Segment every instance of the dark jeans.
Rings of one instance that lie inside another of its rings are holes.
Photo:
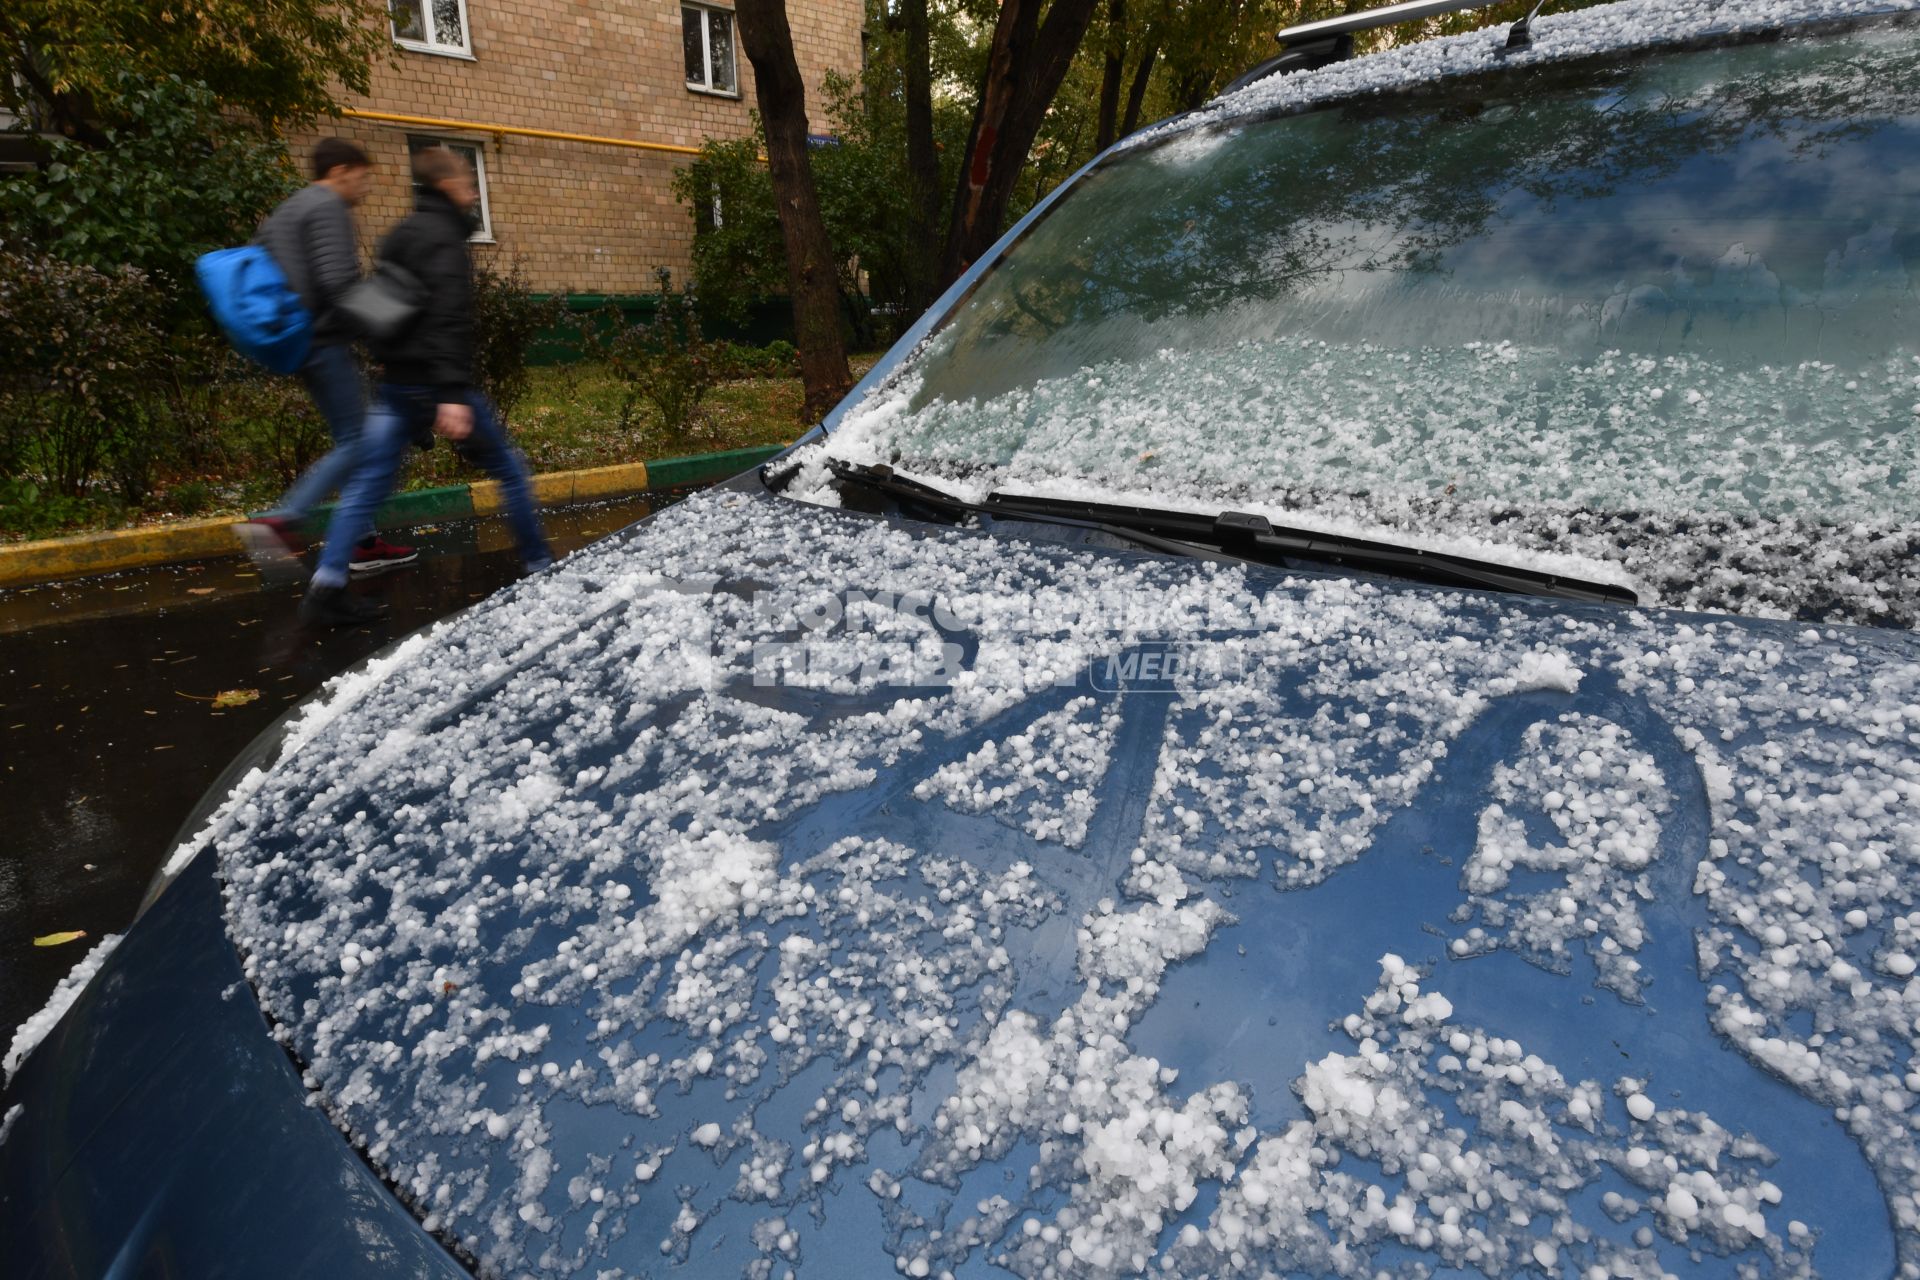
[[[391,491],[397,473],[415,437],[429,431],[437,413],[439,394],[431,387],[380,384],[365,424],[355,466],[344,486],[327,530],[325,546],[312,581],[317,587],[344,585],[354,544],[372,530],[375,513]],[[510,445],[490,401],[474,390],[464,394],[473,415],[472,434],[455,446],[462,457],[501,483],[507,514],[523,561],[530,572],[543,568],[553,560],[534,504],[528,468],[522,455]]]
[[[361,372],[349,346],[343,344],[315,347],[298,373],[327,426],[334,447],[305,471],[268,514],[294,521],[301,520],[331,492],[342,489],[352,470],[366,415],[366,398]]]

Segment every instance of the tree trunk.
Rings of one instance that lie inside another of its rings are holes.
[[[908,169],[917,221],[915,241],[916,255],[912,276],[915,292],[912,309],[917,313],[931,304],[937,291],[940,250],[940,202],[939,161],[934,137],[931,86],[931,63],[928,0],[901,0],[899,11],[904,35],[905,120]]]
[[[1099,103],[1095,153],[1102,152],[1116,140],[1121,82],[1123,77],[1126,48],[1125,31],[1125,0],[1109,0],[1107,45]]]
[[[998,238],[1014,189],[1046,111],[1055,97],[1091,20],[1095,0],[1051,0],[1044,23],[1039,20],[1040,0],[1003,0],[996,24],[986,72],[955,196],[941,275],[943,283],[957,278]]]
[[[1176,85],[1174,92],[1175,99],[1185,111],[1197,111],[1212,95],[1212,72],[1203,70],[1194,72]]]
[[[1158,53],[1158,41],[1150,39],[1137,69],[1129,92],[1126,110],[1120,136],[1130,135],[1138,128],[1144,97]]]
[[[810,164],[804,84],[797,66],[784,0],[735,0],[740,39],[755,73],[757,103],[763,120],[770,176],[785,248],[796,341],[804,386],[806,419],[810,422],[821,419],[850,390],[851,380],[841,329],[836,260],[821,214]]]

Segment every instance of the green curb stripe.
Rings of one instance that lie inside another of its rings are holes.
[[[473,514],[470,486],[463,484],[399,493],[383,505],[376,520],[379,527],[386,527],[444,520],[463,519]]]
[[[785,450],[785,444],[753,447],[694,456],[650,461],[647,466],[650,483],[655,487],[667,488],[725,479],[766,461]]]
[[[470,485],[461,484],[399,493],[387,500],[380,509],[375,520],[376,527],[384,529],[445,520],[463,519],[473,514]],[[324,529],[333,509],[333,504],[324,504],[313,509],[306,526],[317,534]]]

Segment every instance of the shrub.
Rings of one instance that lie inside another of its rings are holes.
[[[793,344],[782,339],[761,347],[729,343],[717,344],[714,360],[718,376],[728,378],[799,378],[798,353]]]
[[[325,423],[302,388],[279,381],[257,378],[248,380],[243,409],[236,413],[239,438],[258,471],[276,477],[282,486],[288,485],[332,447],[333,442]]]
[[[699,418],[705,397],[721,375],[718,347],[705,339],[691,293],[673,289],[670,272],[662,268],[657,274],[659,288],[653,320],[631,325],[615,310],[600,323],[582,325],[583,343],[592,356],[602,361],[624,390],[618,425],[624,433],[636,430],[636,407],[643,401],[655,407],[662,429],[670,435],[681,435]]]
[[[568,314],[564,294],[536,296],[526,282],[522,261],[516,258],[505,274],[483,265],[475,270],[475,303],[476,377],[505,420],[524,399],[529,388],[528,356],[540,334],[562,323]]]
[[[209,481],[195,479],[184,482],[173,487],[166,496],[175,511],[184,516],[196,516],[211,508],[218,499],[217,491]]]
[[[73,497],[47,492],[30,480],[0,478],[0,533],[22,535],[30,538],[55,535],[75,525],[114,513],[118,509],[104,501]]]
[[[169,334],[163,376],[151,390],[152,397],[170,420],[170,462],[192,470],[217,470],[233,461],[225,428],[233,410],[227,384],[254,368],[230,349],[221,337],[197,328]]]
[[[157,470],[174,456],[172,431],[175,421],[155,398],[136,394],[123,400],[115,421],[110,426],[100,468],[101,477],[108,482],[120,502],[136,506],[152,494]]]
[[[762,349],[762,358],[771,366],[766,376],[785,377],[800,377],[798,352],[795,345],[783,339],[777,339]]]
[[[758,158],[762,132],[757,111],[748,137],[704,142],[700,155],[674,174],[672,185],[677,199],[693,209],[696,230],[691,262],[700,297],[713,319],[741,323],[756,299],[787,292],[787,279],[783,238],[767,167]]]
[[[165,346],[159,322],[164,300],[145,273],[131,268],[106,270],[0,249],[0,436],[7,440],[0,454],[10,477],[38,480],[38,487],[77,498],[105,471],[130,500],[143,496],[164,422],[157,422],[149,391],[163,371]]]
[[[332,445],[328,430],[302,386],[296,380],[267,376],[235,359],[211,389],[219,414],[212,427],[235,468],[260,480],[263,488],[283,489]]]

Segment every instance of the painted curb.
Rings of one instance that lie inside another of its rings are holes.
[[[185,521],[169,525],[19,543],[0,547],[0,587],[112,572],[116,570],[234,554],[239,549],[230,518]]]
[[[156,526],[0,545],[0,588],[97,575],[133,568],[235,555],[241,552],[231,517],[189,520]],[[771,445],[677,458],[536,475],[532,480],[536,499],[542,506],[555,507],[627,496],[655,488],[671,488],[723,480],[777,455],[786,445]],[[482,482],[403,492],[384,504],[375,522],[382,529],[495,514],[505,508],[498,482]]]

